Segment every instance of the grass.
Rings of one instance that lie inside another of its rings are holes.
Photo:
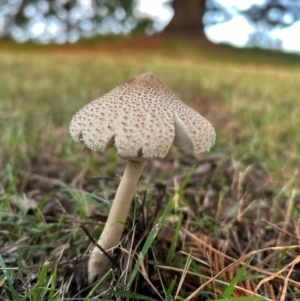
[[[194,106],[202,113],[201,106],[204,106],[204,113],[213,107],[213,116],[208,115],[216,125],[218,132],[218,138],[215,152],[220,150],[249,162],[257,161],[262,162],[268,171],[282,174],[288,179],[293,173],[299,158],[299,143],[297,136],[299,125],[299,107],[297,101],[299,93],[299,63],[291,66],[289,58],[286,65],[274,63],[274,58],[269,63],[267,58],[262,62],[261,54],[257,60],[253,53],[246,61],[244,53],[233,51],[230,58],[230,53],[225,53],[222,62],[222,52],[211,53],[190,51],[190,56],[182,46],[169,56],[165,55],[167,51],[171,51],[172,43],[152,52],[133,50],[133,56],[126,49],[118,54],[102,50],[101,46],[77,52],[70,48],[71,56],[67,50],[53,51],[44,49],[40,54],[37,49],[22,53],[22,48],[12,51],[2,51],[0,80],[1,102],[0,106],[1,116],[1,149],[2,167],[7,161],[12,165],[19,164],[30,166],[30,158],[37,156],[42,152],[64,159],[80,161],[75,151],[79,147],[72,143],[68,135],[68,123],[72,115],[87,102],[100,96],[125,80],[143,71],[148,70],[158,74],[180,98]]]
[[[182,300],[197,292],[199,300],[272,300],[273,296],[288,300],[300,298],[296,282],[299,262],[297,255],[299,240],[299,184],[298,180],[300,111],[298,100],[300,93],[300,66],[297,56],[257,50],[234,50],[224,46],[214,47],[175,39],[134,37],[129,39],[116,39],[66,46],[15,45],[8,43],[1,44],[0,71],[0,242],[0,290],[5,299],[26,300],[97,300],[105,283],[113,283],[116,288],[101,298],[122,298],[146,300]],[[173,149],[164,161],[156,160],[147,163],[135,200],[134,212],[128,222],[128,228],[120,250],[125,254],[134,249],[136,254],[122,274],[114,268],[90,290],[86,291],[86,278],[83,272],[90,243],[80,225],[85,225],[94,238],[100,235],[107,212],[124,166],[113,150],[105,154],[91,152],[71,140],[68,133],[68,125],[73,114],[86,103],[104,94],[117,85],[143,71],[150,71],[158,74],[178,96],[209,119],[217,130],[217,141],[210,154],[195,158]],[[259,282],[269,276],[271,281]]]

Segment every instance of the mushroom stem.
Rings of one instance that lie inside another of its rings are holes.
[[[111,255],[114,247],[120,242],[120,239],[124,229],[129,211],[131,206],[131,202],[144,166],[144,161],[129,161],[127,163],[126,168],[118,188],[107,220],[103,231],[97,243]],[[103,275],[105,273],[110,262],[109,258],[95,246],[91,253],[88,265],[88,282],[92,283],[95,277]]]

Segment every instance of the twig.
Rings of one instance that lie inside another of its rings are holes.
[[[289,271],[287,276],[284,282],[284,285],[282,290],[282,294],[280,298],[280,301],[282,301],[286,300],[285,297],[286,297],[286,293],[288,285],[288,281],[290,277],[291,273],[292,272],[294,268],[294,263]]]
[[[63,211],[70,220],[71,221],[75,222],[80,224],[80,226],[81,228],[92,242],[93,242],[94,245],[101,250],[101,252],[107,256],[113,264],[115,266],[119,269],[120,269],[120,266],[115,259],[106,252],[107,251],[103,249],[91,235],[85,226],[83,225],[81,221],[77,221],[77,219],[66,212],[65,208],[62,205],[57,199],[56,201],[59,205]]]
[[[285,234],[290,236],[290,237],[294,238],[299,241],[300,241],[300,238],[292,234],[287,231],[280,228],[274,224],[268,221],[263,219],[262,221],[264,222],[271,227]]]
[[[164,299],[161,295],[157,289],[150,280],[148,274],[146,270],[142,256],[138,255],[138,259],[140,263],[140,272],[146,281],[156,293],[160,298],[161,300],[165,300]]]
[[[283,268],[278,271],[273,273],[268,277],[261,280],[258,284],[254,291],[257,292],[260,287],[265,283],[276,278],[289,267],[294,265],[300,262],[300,254],[299,256],[294,259],[294,260],[283,267]],[[284,277],[284,282],[287,281],[289,281],[289,277]],[[264,250],[263,248],[262,250]]]
[[[91,235],[85,226],[81,224],[80,226],[85,233],[88,237],[93,243],[98,248],[102,251],[101,252],[105,254],[110,260],[113,264],[113,265],[119,269],[120,269],[120,266],[116,260],[106,252],[107,251],[103,249]]]
[[[189,269],[191,262],[192,262],[191,258],[192,248],[189,254],[185,265],[184,268],[181,278],[178,285],[177,290],[175,295],[174,300],[177,300],[182,286],[187,274],[187,272]]]

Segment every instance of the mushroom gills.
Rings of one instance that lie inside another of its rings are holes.
[[[175,135],[173,143],[175,146],[184,151],[194,151],[194,147],[193,140],[190,133],[188,129],[184,123],[177,114],[176,112],[174,115]]]
[[[115,146],[115,135],[113,135],[108,141],[105,147],[105,149],[112,148]]]

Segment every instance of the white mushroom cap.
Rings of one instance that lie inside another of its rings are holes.
[[[84,142],[86,146],[92,150],[103,152],[106,148],[114,146],[121,157],[128,159],[143,159],[155,157],[165,158],[172,144],[185,151],[192,151],[196,154],[209,150],[214,143],[216,135],[213,126],[202,116],[179,100],[157,76],[151,73],[143,73],[133,78],[96,100],[88,104],[74,115],[70,125],[70,133],[75,142]]]

